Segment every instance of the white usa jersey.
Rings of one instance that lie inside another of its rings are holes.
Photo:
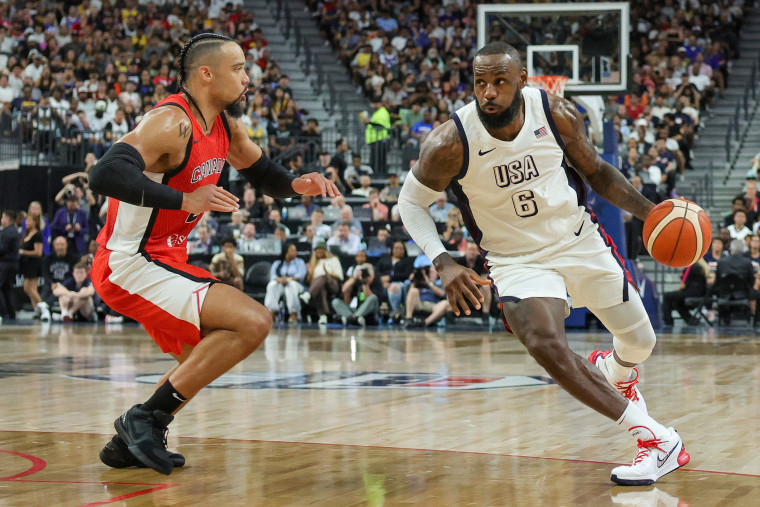
[[[465,224],[473,238],[484,251],[507,256],[515,256],[561,249],[565,245],[598,229],[585,209],[585,185],[579,175],[565,164],[564,145],[551,115],[547,93],[543,90],[526,87],[522,91],[525,113],[525,123],[516,138],[511,141],[499,140],[490,135],[479,118],[475,101],[454,112],[451,116],[457,127],[463,146],[464,157],[462,171],[452,180],[451,187],[459,202]]]

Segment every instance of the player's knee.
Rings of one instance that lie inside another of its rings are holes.
[[[254,349],[260,345],[269,333],[271,329],[273,321],[270,311],[256,310],[247,311],[243,317],[242,327],[238,330],[239,334],[249,347]]]

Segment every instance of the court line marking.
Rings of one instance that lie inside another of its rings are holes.
[[[251,439],[239,439],[215,437],[174,436],[175,439],[229,441],[294,444],[365,448],[374,449],[407,450],[425,452],[439,452],[504,457],[559,461],[575,463],[583,463],[613,465],[627,465],[627,463],[586,460],[552,457],[532,456],[513,454],[494,453],[448,449],[437,449],[406,447],[352,444],[273,440]],[[681,471],[707,473],[712,474],[760,478],[760,474],[754,474],[686,468],[678,468]],[[40,433],[86,435],[95,435],[107,437],[107,434],[84,432],[66,432],[23,430],[0,430],[0,433]]]
[[[31,467],[25,471],[6,477],[0,478],[0,482],[50,483],[71,484],[90,484],[113,485],[145,485],[154,487],[129,493],[101,501],[84,504],[80,507],[91,507],[109,504],[114,502],[148,494],[180,485],[181,484],[170,484],[142,483],[107,481],[82,481],[48,480],[20,479],[23,477],[29,476],[41,471],[47,467],[47,462],[39,457],[19,452],[0,449],[0,452],[9,454],[27,459],[32,463]]]

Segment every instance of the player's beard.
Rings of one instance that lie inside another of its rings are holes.
[[[245,111],[245,107],[246,101],[239,99],[227,105],[225,109],[229,116],[235,119],[241,118]]]
[[[512,102],[510,106],[500,113],[496,114],[489,114],[484,112],[481,108],[480,103],[476,100],[476,107],[478,115],[481,121],[486,128],[492,130],[498,130],[507,126],[514,120],[519,113],[522,105],[522,99],[521,90],[519,87],[514,94]]]

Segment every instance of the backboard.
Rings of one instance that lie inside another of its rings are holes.
[[[563,75],[569,78],[564,93],[594,95],[627,93],[629,77],[629,4],[624,2],[525,4],[478,4],[478,48],[490,41],[502,40],[514,46],[521,54],[529,76],[542,75]]]

